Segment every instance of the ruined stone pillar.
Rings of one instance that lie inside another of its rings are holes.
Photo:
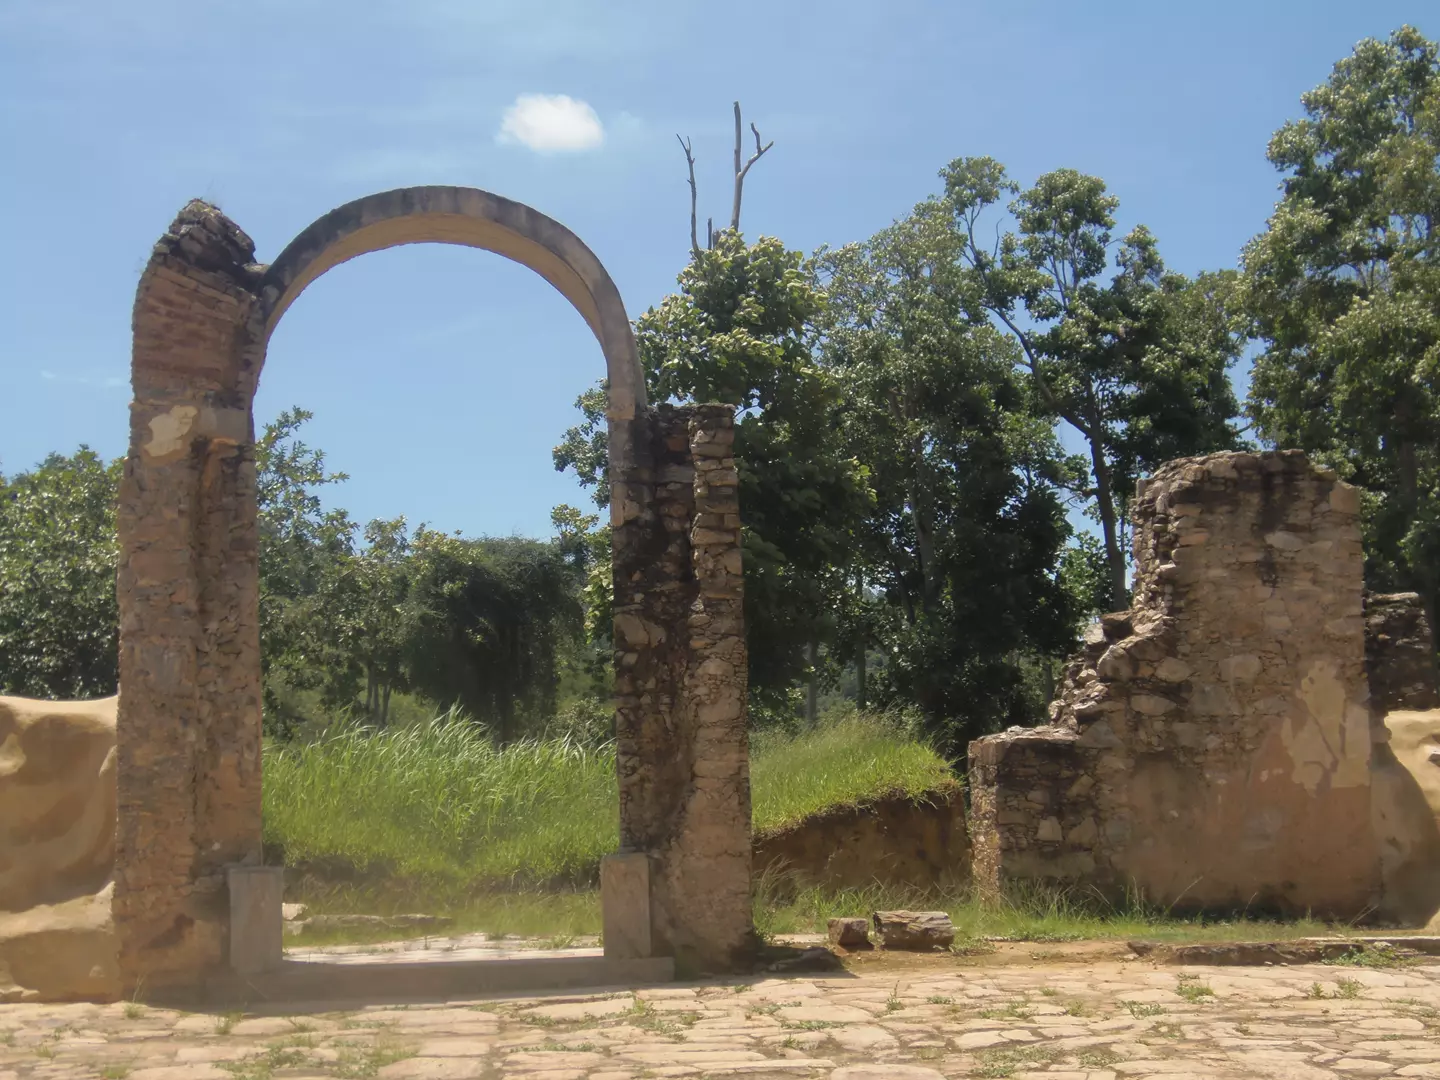
[[[621,851],[648,855],[652,949],[695,969],[724,970],[742,963],[754,950],[750,887],[750,803],[746,725],[746,670],[737,482],[733,452],[733,409],[728,406],[661,407],[645,412],[649,437],[624,485],[625,498],[617,510],[613,494],[617,738]]]
[[[1371,825],[1371,733],[1368,713],[1358,492],[1295,451],[1218,454],[1169,462],[1138,487],[1135,514],[1135,605],[1090,627],[1083,652],[1071,662],[1048,728],[1017,729],[970,744],[970,768],[976,881],[994,891],[1015,879],[1046,879],[1092,886],[1121,899],[1133,887],[1153,902],[1187,908],[1264,910],[1352,917],[1373,908],[1379,890],[1379,856]]]
[[[129,986],[192,981],[195,974],[223,963],[227,920],[224,867],[260,857],[260,710],[253,453],[248,397],[240,387],[253,335],[253,246],[243,232],[212,208],[192,202],[157,245],[138,288],[135,312],[130,445],[119,498],[120,691],[117,722],[117,829],[114,908],[122,975]]]
[[[1366,594],[1366,662],[1373,720],[1379,724],[1388,712],[1403,710],[1422,710],[1440,707],[1440,686],[1437,686],[1435,640],[1427,619],[1422,597],[1415,593]]]

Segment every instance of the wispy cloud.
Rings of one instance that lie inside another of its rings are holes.
[[[112,375],[59,373],[46,369],[42,369],[39,374],[43,380],[66,384],[110,388],[120,387],[126,384],[128,380],[124,376]]]
[[[564,95],[522,94],[506,109],[496,140],[503,144],[519,143],[539,153],[584,151],[600,146],[604,140],[604,129],[595,111],[587,102]]]

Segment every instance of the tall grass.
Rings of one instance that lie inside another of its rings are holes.
[[[752,741],[753,825],[758,832],[789,824],[830,806],[853,803],[885,794],[921,796],[955,787],[956,781],[946,762],[898,717],[851,712],[798,736],[760,732]]]
[[[287,862],[341,862],[391,875],[459,878],[498,884],[589,880],[602,854],[614,849],[619,835],[613,748],[593,749],[567,739],[528,741],[497,749],[473,724],[451,714],[411,728],[374,733],[352,728],[309,744],[267,745],[264,762],[264,823],[267,843],[283,846]]]
[[[1142,938],[1165,941],[1242,940],[1286,938],[1342,933],[1350,928],[1310,919],[1280,921],[1242,916],[1227,918],[1180,915],[1133,896],[1122,902],[1111,902],[1083,889],[1040,882],[1013,882],[1001,898],[981,898],[966,884],[929,889],[875,883],[865,887],[838,889],[794,885],[773,872],[756,880],[754,915],[757,929],[764,935],[822,932],[831,917],[864,916],[876,910],[945,910],[952,919],[959,943],[992,939],[1053,943],[1087,939]]]
[[[594,748],[567,738],[524,741],[499,749],[474,725],[453,713],[410,728],[377,732],[349,728],[311,743],[267,744],[264,762],[264,814],[266,843],[283,848],[288,863],[337,863],[384,877],[417,878],[478,887],[578,884],[594,880],[600,858],[618,844],[618,799],[613,745]],[[752,759],[755,827],[762,830],[783,825],[824,807],[890,792],[918,795],[954,784],[944,760],[900,725],[884,718],[852,715],[804,734],[756,738]]]

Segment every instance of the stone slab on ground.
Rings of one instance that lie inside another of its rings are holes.
[[[407,961],[395,958],[373,963],[305,961],[288,960],[274,970],[243,975],[227,973],[213,977],[201,992],[199,1000],[211,1006],[232,1006],[264,1001],[271,1010],[283,1004],[322,1001],[388,1003],[443,1000],[511,992],[530,992],[665,983],[674,978],[674,962],[670,957],[619,960],[593,955],[556,954],[454,961],[439,954],[436,959]]]
[[[803,1080],[954,1080],[1006,1075],[1018,1080],[1165,1080],[1194,1076],[1226,1080],[1338,1080],[1355,1076],[1440,1077],[1440,965],[1424,961],[1381,970],[1353,966],[1189,967],[1180,972],[1142,960],[983,966],[951,954],[860,953],[850,971],[793,978],[731,979],[668,985],[661,990],[492,997],[400,1006],[324,1003],[259,1019],[222,1012],[187,1013],[134,1003],[0,1006],[0,1080],[33,1080],[127,1075],[132,1080],[198,1080],[245,1076],[293,1080],[370,1076],[392,1080],[562,1080],[638,1080],[642,1077],[797,1077]]]

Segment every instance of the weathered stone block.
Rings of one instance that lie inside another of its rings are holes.
[[[651,872],[649,855],[641,852],[611,854],[602,858],[600,866],[603,944],[606,957],[616,959],[634,959],[653,956],[651,896]]]
[[[869,937],[869,919],[861,918],[831,918],[828,923],[828,939],[831,944],[851,950],[868,949],[872,947]]]
[[[872,916],[876,934],[886,949],[925,951],[949,947],[954,941],[955,931],[948,913],[937,911],[902,911],[875,911]]]

